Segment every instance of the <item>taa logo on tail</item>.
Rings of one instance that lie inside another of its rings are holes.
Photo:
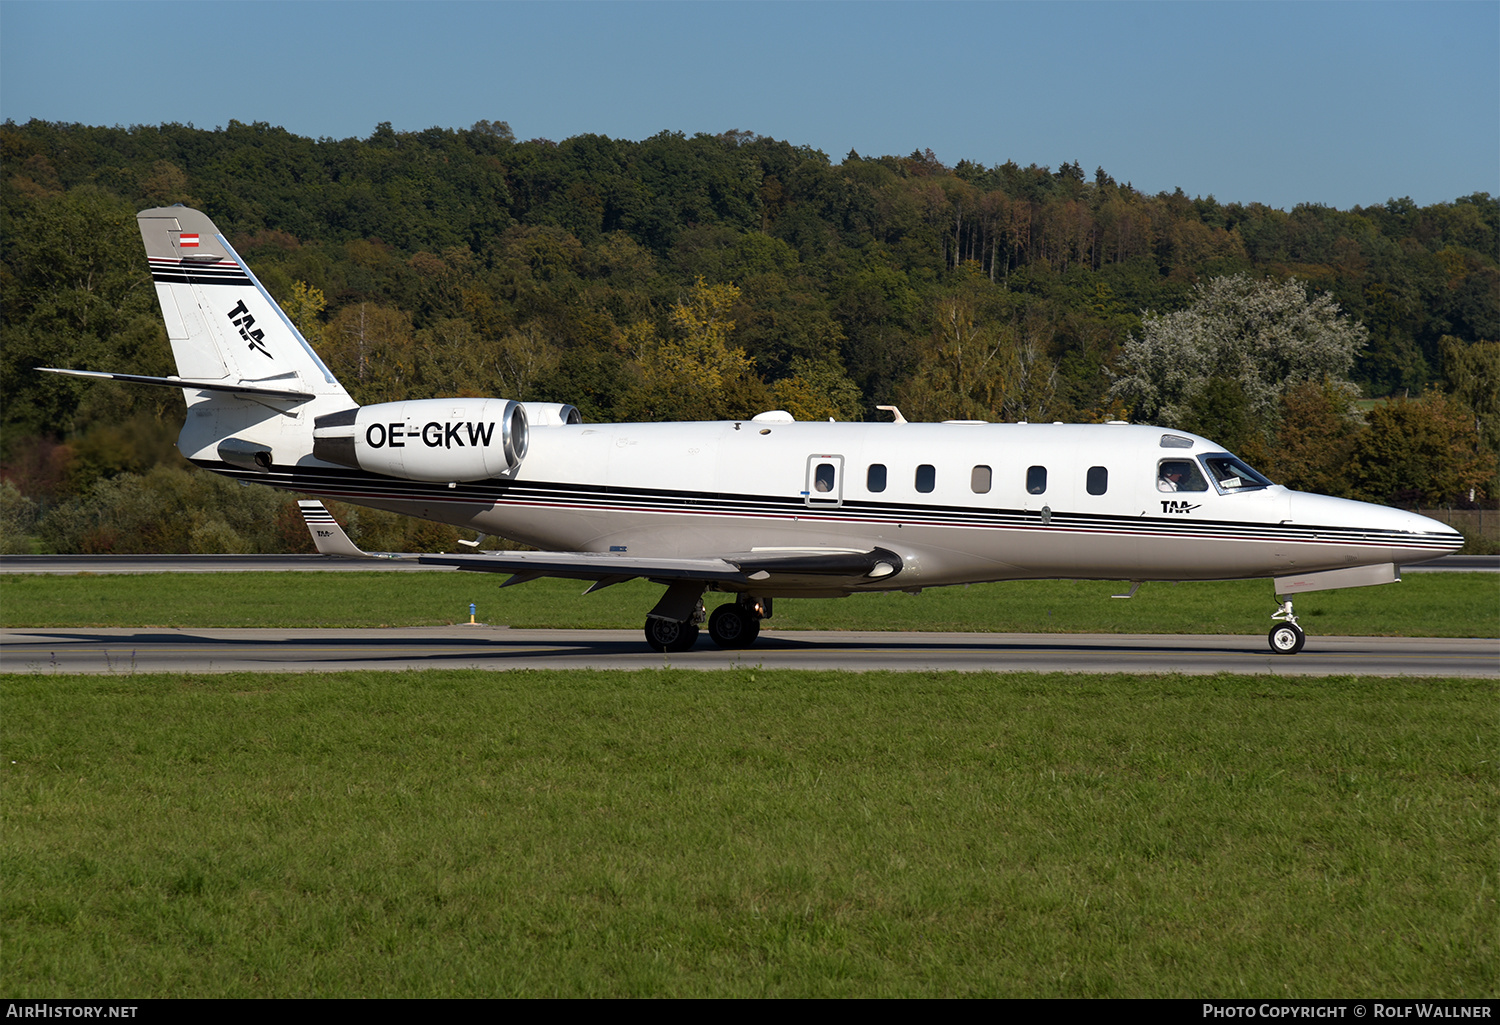
[[[260,352],[268,358],[273,358],[263,343],[264,332],[258,329],[252,330],[255,320],[248,310],[243,300],[227,313],[233,324],[238,327],[241,338],[247,342],[249,348]]]

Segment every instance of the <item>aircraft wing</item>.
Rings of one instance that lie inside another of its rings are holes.
[[[590,591],[639,577],[660,581],[696,581],[751,585],[771,581],[777,585],[819,583],[832,588],[888,577],[900,572],[902,560],[894,553],[878,547],[870,551],[819,549],[777,549],[728,554],[721,557],[643,557],[620,552],[491,552],[431,554],[413,553],[367,553],[355,546],[320,501],[303,500],[298,503],[320,554],[356,558],[415,561],[423,565],[448,566],[467,571],[511,573],[503,587],[543,577],[557,577],[595,581]]]

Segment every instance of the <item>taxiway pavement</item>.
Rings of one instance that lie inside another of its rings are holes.
[[[637,630],[525,630],[481,625],[382,629],[170,629],[148,628],[0,629],[0,673],[280,672],[430,669],[634,669],[670,667],[701,669],[753,667],[866,671],[891,670],[1028,671],[1086,673],[1121,672],[1139,673],[1500,677],[1500,640],[1453,638],[1312,637],[1298,656],[1273,655],[1261,635],[997,634],[764,630],[754,647],[734,651],[717,649],[704,634],[692,651],[664,655],[650,652]]]

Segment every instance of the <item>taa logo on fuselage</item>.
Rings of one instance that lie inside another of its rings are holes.
[[[366,442],[372,448],[388,447],[393,448],[406,447],[407,439],[417,439],[428,448],[453,448],[489,446],[494,434],[495,422],[482,423],[469,421],[444,423],[432,421],[419,428],[402,422],[371,424],[366,431]]]
[[[1161,503],[1163,513],[1168,514],[1187,514],[1200,507],[1200,504],[1192,504],[1186,501],[1170,500],[1163,500]]]

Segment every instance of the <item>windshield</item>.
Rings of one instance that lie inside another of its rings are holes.
[[[1250,467],[1237,457],[1227,454],[1215,454],[1200,457],[1201,461],[1220,493],[1228,494],[1271,486],[1272,482]]]

